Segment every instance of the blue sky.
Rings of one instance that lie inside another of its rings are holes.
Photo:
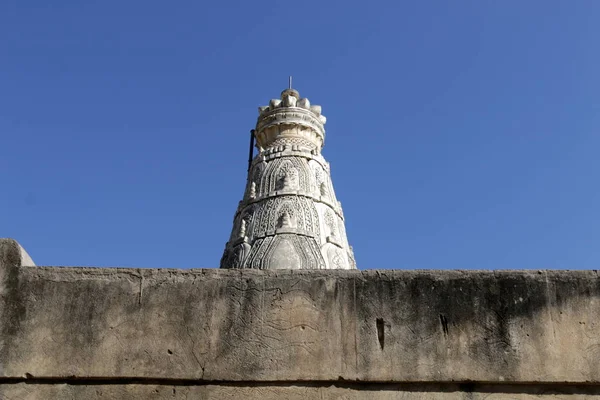
[[[0,129],[2,184],[0,200],[0,236],[16,238],[39,265],[76,265],[190,268],[217,266],[231,227],[233,215],[244,188],[249,130],[255,126],[258,105],[265,105],[286,87],[288,75],[294,75],[294,87],[314,104],[321,104],[328,119],[324,155],[332,165],[333,182],[345,212],[347,232],[360,268],[494,268],[600,268],[600,2],[594,0],[462,1],[301,1],[265,2],[139,1],[3,0],[0,4]]]

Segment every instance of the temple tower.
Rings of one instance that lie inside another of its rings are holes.
[[[259,107],[259,114],[254,135],[258,152],[252,161],[249,171],[244,196],[235,214],[232,232],[221,260],[221,268],[294,269],[356,269],[352,248],[348,244],[341,204],[336,198],[331,180],[329,164],[321,154],[325,136],[324,126],[326,119],[321,113],[321,106],[311,105],[307,98],[301,98],[297,91],[291,88],[283,91],[280,98],[271,100],[268,106]]]

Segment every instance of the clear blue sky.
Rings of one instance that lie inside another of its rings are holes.
[[[347,231],[360,268],[600,268],[600,0],[422,1],[146,1],[3,0],[0,4],[0,236],[16,238],[39,265],[79,265],[189,268],[217,266],[231,228],[233,214],[244,190],[249,130],[255,126],[258,106],[279,95],[292,74],[296,88],[314,104],[321,104],[328,119],[324,156],[330,161],[335,189],[345,211]]]

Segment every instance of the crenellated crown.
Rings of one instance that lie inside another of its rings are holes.
[[[290,88],[283,91],[280,99],[272,99],[268,106],[259,107],[259,115],[255,132],[258,147],[261,151],[283,140],[297,138],[303,140],[307,145],[320,151],[324,143],[326,118],[321,113],[321,106],[311,104],[307,98],[301,98],[298,91]]]

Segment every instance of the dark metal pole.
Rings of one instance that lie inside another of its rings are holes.
[[[249,152],[248,167],[248,173],[250,170],[253,157],[254,147],[255,131],[253,128],[250,132],[250,141]]]

